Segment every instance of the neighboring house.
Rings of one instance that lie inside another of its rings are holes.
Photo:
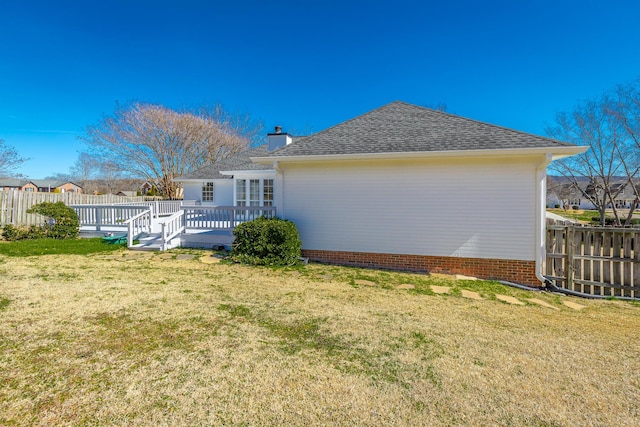
[[[153,184],[147,181],[145,181],[140,187],[140,192],[142,195],[146,195],[153,187]]]
[[[120,191],[114,194],[117,196],[136,197],[138,194],[138,192],[136,191]]]
[[[39,180],[17,179],[10,178],[8,179],[0,179],[0,189],[7,191],[11,190],[33,192],[73,192],[82,193],[82,187],[70,181],[48,180]]]
[[[7,178],[3,179],[0,179],[0,189],[7,191],[11,190],[20,191],[30,191],[34,192],[37,191],[38,186],[28,180],[11,178]]]
[[[587,196],[595,194],[597,190],[596,186],[591,183],[587,177],[579,177],[574,183],[566,177],[549,177],[549,182],[547,194],[547,207],[557,207],[569,209],[577,206],[580,209],[592,210],[597,208]],[[613,178],[613,184],[611,184],[611,190],[615,195],[613,203],[617,209],[630,209],[636,201],[635,193],[640,190],[640,183],[637,182],[632,185],[626,178],[623,177]],[[612,203],[607,203],[607,209],[613,208]]]
[[[276,205],[278,217],[291,220],[297,225],[303,245],[303,255],[313,260],[352,265],[465,274],[535,285],[541,285],[544,248],[546,166],[553,160],[583,152],[585,148],[401,102],[394,102],[311,136],[293,137],[277,129],[269,138],[269,144],[229,159],[215,168],[181,178],[186,198],[214,205]]]

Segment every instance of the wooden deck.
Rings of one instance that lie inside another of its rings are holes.
[[[237,225],[261,217],[276,217],[276,207],[240,206],[212,206],[180,205],[173,203],[173,213],[170,208],[164,208],[159,215],[160,207],[152,205],[90,205],[72,206],[79,215],[81,237],[98,237],[110,234],[117,235],[127,235],[129,248],[135,249],[134,241],[143,238],[151,242],[146,244],[145,248],[156,248],[161,251],[176,246],[209,248],[216,246],[230,246],[233,241],[233,231]]]

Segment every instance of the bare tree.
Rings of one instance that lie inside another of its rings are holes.
[[[11,171],[16,167],[29,159],[27,159],[20,156],[13,146],[9,145],[2,139],[0,139],[0,177],[5,177],[11,175]]]
[[[559,113],[556,118],[556,126],[546,128],[551,137],[581,145],[587,145],[591,148],[584,153],[552,163],[551,169],[567,178],[573,188],[579,190],[581,197],[590,201],[599,213],[601,225],[605,224],[606,209],[611,209],[615,225],[630,224],[635,208],[640,202],[640,195],[636,184],[640,171],[637,152],[640,146],[634,143],[630,132],[631,124],[624,122],[630,117],[624,112],[628,101],[622,98],[617,92],[604,94],[600,99],[586,101],[575,107],[571,113]],[[623,212],[620,208],[618,197],[630,190],[629,210]],[[586,185],[581,177],[586,178]]]
[[[224,108],[221,104],[217,103],[212,108],[208,107],[201,107],[199,110],[201,115],[208,117],[217,123],[222,124],[230,131],[235,134],[240,136],[249,141],[249,145],[256,146],[264,143],[265,134],[262,122],[255,120],[249,113],[231,113]]]
[[[89,153],[85,152],[80,152],[74,164],[70,169],[70,175],[81,185],[85,187],[88,181],[96,177],[99,171],[100,167],[99,161]]]
[[[111,116],[106,116],[95,125],[87,127],[85,141],[96,151],[98,159],[105,169],[101,171],[101,176],[108,172],[113,178],[119,170],[125,175],[143,178],[153,183],[165,197],[175,198],[177,194],[177,185],[173,182],[174,178],[226,158],[231,155],[246,148],[249,144],[249,139],[242,130],[242,121],[233,122],[220,110],[213,113],[202,110],[196,113],[190,112],[178,112],[160,105],[134,103],[128,106],[117,106],[115,113]]]

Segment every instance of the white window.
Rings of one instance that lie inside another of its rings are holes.
[[[236,179],[236,206],[274,206],[274,179]]]
[[[244,179],[237,179],[236,182],[236,206],[245,206],[247,205],[246,194],[246,180]]]
[[[212,182],[204,182],[202,188],[202,201],[205,202],[213,202],[214,200],[214,183]]]
[[[272,179],[265,179],[263,182],[263,206],[273,206],[274,196],[274,180]]]
[[[250,179],[249,182],[250,206],[260,206],[260,180],[258,179]]]

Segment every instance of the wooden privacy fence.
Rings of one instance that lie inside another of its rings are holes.
[[[547,225],[545,277],[552,281],[557,287],[588,295],[635,298],[640,298],[640,229],[632,228],[593,227],[576,225]]]
[[[42,218],[37,215],[27,213],[28,209],[37,204],[44,202],[57,202],[61,201],[68,205],[93,204],[132,203],[145,201],[145,197],[131,197],[111,195],[97,195],[99,196],[80,194],[71,192],[63,193],[27,192],[10,190],[12,191],[0,191],[0,227],[8,224],[17,225],[37,225],[42,222]]]

